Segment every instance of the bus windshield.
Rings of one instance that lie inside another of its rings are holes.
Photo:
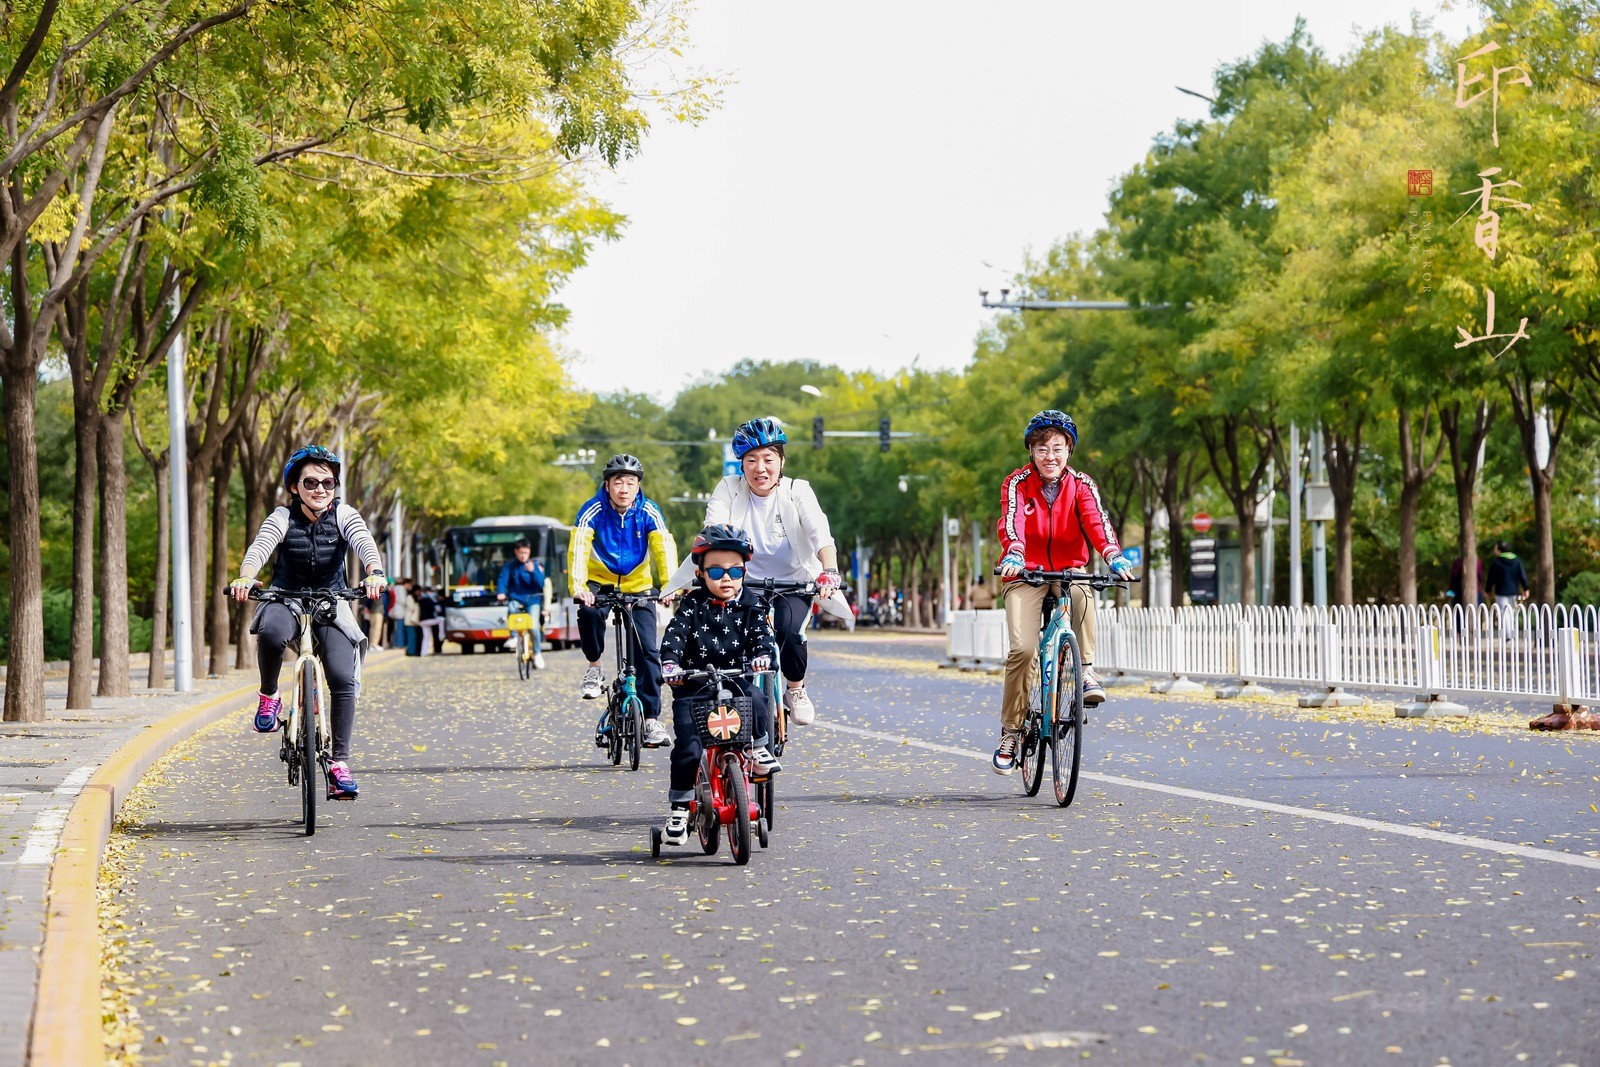
[[[545,525],[474,525],[449,529],[445,535],[447,584],[454,589],[464,586],[483,586],[492,594],[496,587],[503,564],[514,559],[514,545],[524,537],[533,548],[533,558],[543,564],[547,578],[557,591],[565,591],[565,558],[566,540],[561,529]]]

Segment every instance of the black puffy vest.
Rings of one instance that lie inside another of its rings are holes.
[[[345,565],[349,547],[338,528],[337,515],[339,503],[337,499],[316,522],[309,520],[298,503],[292,504],[289,510],[288,530],[278,552],[277,564],[274,568],[272,586],[281,589],[347,589]]]

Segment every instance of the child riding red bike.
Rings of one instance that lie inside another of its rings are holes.
[[[693,717],[695,703],[716,697],[717,683],[706,679],[685,685],[685,675],[712,668],[725,672],[769,671],[774,635],[761,601],[743,588],[745,568],[754,548],[744,531],[725,524],[706,526],[695,538],[691,552],[696,567],[697,587],[688,592],[661,639],[662,677],[673,689],[674,740],[670,763],[669,814],[661,836],[665,844],[682,845],[688,841],[690,809],[700,769],[701,743]],[[721,684],[752,701],[754,745],[751,757],[758,779],[780,772],[781,766],[768,747],[771,724],[770,704],[759,688],[743,677],[721,678]]]

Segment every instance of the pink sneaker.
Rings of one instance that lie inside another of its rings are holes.
[[[279,695],[270,696],[263,694],[259,696],[259,704],[254,720],[254,728],[257,732],[264,733],[276,732],[280,726],[280,717],[282,710],[282,701]]]
[[[327,775],[328,781],[328,799],[355,799],[358,794],[357,784],[345,761],[335,760],[329,764]]]

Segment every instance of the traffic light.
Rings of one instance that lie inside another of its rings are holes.
[[[879,436],[879,445],[881,453],[886,453],[890,450],[891,438],[891,419],[886,416],[880,419]]]
[[[824,443],[824,418],[819,416],[813,418],[812,435],[813,450],[822,450]]]

